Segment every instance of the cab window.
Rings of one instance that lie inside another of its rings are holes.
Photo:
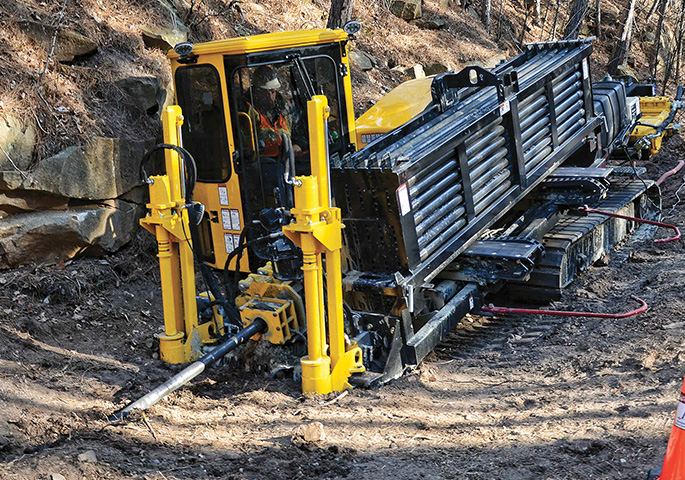
[[[292,206],[292,188],[286,181],[286,177],[309,174],[310,166],[306,104],[312,95],[323,94],[327,97],[332,112],[328,122],[329,134],[329,152],[340,151],[343,147],[339,101],[339,91],[336,64],[329,56],[304,57],[301,61],[285,61],[238,67],[229,74],[234,131],[238,153],[237,169],[243,177],[242,183],[249,210],[253,216],[263,209],[284,206]],[[294,157],[294,168],[288,160],[290,151]]]
[[[193,156],[197,165],[199,181],[210,182],[226,182],[230,175],[230,167],[225,122],[219,76],[217,71],[211,64],[178,68],[175,75],[178,102],[183,112],[184,122],[182,127],[183,145]]]

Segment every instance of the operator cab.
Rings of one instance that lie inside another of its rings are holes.
[[[196,249],[210,266],[223,268],[229,255],[239,245],[241,232],[249,240],[249,228],[255,221],[293,206],[292,179],[295,175],[310,175],[306,102],[314,95],[326,95],[331,110],[328,122],[329,153],[331,157],[343,155],[354,150],[355,133],[347,48],[348,36],[341,30],[317,30],[313,31],[268,34],[193,45],[187,44],[170,55],[178,105],[182,108],[184,119],[181,131],[183,145],[193,156],[197,164],[198,178],[194,199],[206,205],[206,212],[196,235]],[[240,263],[240,271],[253,271],[264,263],[251,248]]]

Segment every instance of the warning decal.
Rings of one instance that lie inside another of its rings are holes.
[[[229,254],[234,250],[234,248],[233,235],[229,233],[225,233],[224,236],[226,253]]]
[[[232,229],[238,231],[242,230],[241,229],[239,211],[237,210],[231,209],[233,210],[230,210]]]
[[[225,185],[219,185],[218,187],[219,201],[221,206],[229,206],[229,201],[228,197],[227,188]]]
[[[231,219],[231,211],[228,209],[221,209],[221,212],[222,226],[224,230],[232,230]]]
[[[500,115],[503,115],[509,112],[510,110],[510,102],[511,101],[507,100],[505,102],[500,105],[499,109]]]

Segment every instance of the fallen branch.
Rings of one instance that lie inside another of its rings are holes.
[[[59,32],[61,24],[62,23],[67,3],[67,0],[64,0],[58,19],[52,39],[50,52],[49,53],[44,67],[39,79],[39,83],[41,83],[49,65],[51,59],[54,53],[56,42],[56,38]]]

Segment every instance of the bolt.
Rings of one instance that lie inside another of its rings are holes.
[[[276,327],[276,331],[280,331],[282,329],[280,327]]]

